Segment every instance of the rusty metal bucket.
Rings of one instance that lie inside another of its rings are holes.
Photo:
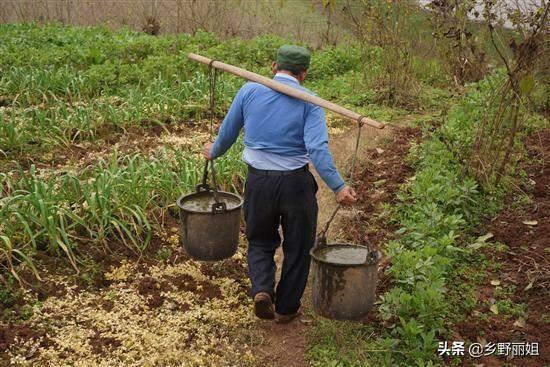
[[[312,259],[313,271],[312,290],[312,301],[315,312],[324,317],[337,320],[360,320],[366,316],[374,304],[377,281],[377,266],[382,254],[365,246],[346,244],[326,244],[326,239],[321,238],[310,252]]]
[[[212,163],[214,186],[210,187],[206,182],[208,160],[203,177],[203,182],[196,187],[196,192],[181,197],[177,200],[180,216],[180,237],[183,248],[192,259],[204,261],[219,261],[233,256],[238,248],[240,227],[242,201],[241,197],[232,193],[217,190],[215,180],[215,171]]]

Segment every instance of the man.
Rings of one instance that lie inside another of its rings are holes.
[[[328,135],[323,108],[279,93],[257,83],[248,82],[239,90],[221,126],[215,142],[205,144],[204,154],[207,159],[213,159],[224,154],[236,140],[242,127],[245,131],[243,159],[249,166],[245,188],[244,209],[248,243],[248,263],[256,316],[263,319],[275,319],[279,323],[289,322],[299,314],[300,301],[306,285],[310,262],[309,252],[315,241],[318,209],[316,199],[317,185],[308,168],[308,161],[312,162],[324,182],[335,192],[337,202],[344,205],[350,205],[356,201],[355,192],[344,183],[335,166],[328,147]],[[292,45],[284,45],[278,50],[276,60],[272,66],[275,81],[312,93],[301,86],[305,80],[310,62],[310,53],[306,48]],[[275,290],[275,278],[276,266],[274,260],[275,251],[280,244],[279,226],[282,226],[284,259],[280,281]]]

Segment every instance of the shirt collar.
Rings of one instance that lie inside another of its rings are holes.
[[[290,75],[284,73],[278,72],[277,72],[275,76],[275,77],[279,77],[290,80],[294,82],[299,84],[299,83],[298,79]]]

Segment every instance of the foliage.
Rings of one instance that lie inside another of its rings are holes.
[[[178,194],[191,191],[199,179],[197,167],[202,163],[197,156],[178,149],[161,148],[151,156],[141,154],[119,157],[115,153],[106,160],[99,161],[95,167],[86,168],[77,173],[67,172],[38,173],[33,165],[28,172],[21,169],[0,176],[0,183],[3,188],[0,200],[1,237],[4,241],[1,248],[4,259],[8,261],[10,271],[17,278],[14,262],[25,262],[38,276],[31,257],[38,251],[47,251],[54,255],[64,255],[77,268],[77,244],[89,243],[108,247],[109,241],[118,240],[135,252],[142,252],[149,243],[161,209],[166,210],[173,207]],[[229,154],[217,162],[218,179],[227,188],[241,186],[244,178],[244,166],[238,157],[238,145]]]
[[[392,1],[363,1],[353,5],[348,3],[346,7],[346,15],[354,25],[356,35],[360,40],[365,61],[364,75],[376,75],[372,80],[377,96],[377,102],[392,105],[408,107],[416,106],[415,95],[419,93],[420,87],[412,72],[412,51],[411,39],[406,36],[408,23],[411,13],[418,12],[418,8],[407,3],[399,3]],[[379,73],[373,73],[370,69],[373,64],[380,68]]]
[[[112,132],[123,131],[132,126],[178,123],[186,119],[203,117],[208,101],[208,81],[198,64],[187,61],[186,52],[196,52],[267,75],[277,47],[289,41],[273,36],[261,36],[248,41],[233,39],[223,43],[212,34],[201,32],[192,37],[188,35],[153,37],[125,30],[112,33],[103,28],[87,28],[79,29],[52,24],[42,27],[33,24],[19,25],[0,25],[0,93],[2,97],[0,113],[0,140],[2,153],[10,157],[23,153],[41,153],[53,146],[65,147],[85,141],[93,141]],[[379,102],[382,89],[376,87],[381,78],[386,78],[390,63],[385,61],[387,52],[377,47],[367,49],[356,45],[329,47],[314,53],[308,83],[322,96],[356,106],[366,106]],[[218,112],[225,110],[242,81],[226,74],[221,74],[216,86]],[[441,84],[438,74],[421,67],[422,62],[416,61],[415,70],[427,84]],[[348,93],[350,85],[357,93]],[[363,71],[363,81],[357,76]],[[364,62],[365,52],[369,62]]]
[[[17,166],[17,161],[24,156],[42,162],[65,149],[102,141],[114,133],[123,133],[130,129],[144,130],[153,127],[181,124],[190,119],[202,119],[209,101],[209,81],[200,65],[187,60],[186,52],[196,52],[267,75],[277,47],[289,41],[273,36],[263,36],[247,41],[235,39],[222,43],[216,36],[204,32],[188,35],[154,37],[126,30],[112,32],[104,28],[75,28],[52,24],[41,26],[34,24],[2,24],[0,30],[0,153],[5,159],[0,162],[5,171],[0,176],[1,189],[0,204],[0,259],[16,278],[16,266],[24,264],[37,274],[32,259],[38,250],[65,257],[77,268],[78,249],[82,244],[106,246],[113,240],[120,241],[139,253],[148,245],[161,211],[171,207],[179,194],[191,190],[197,179],[198,157],[190,150],[161,149],[148,156],[147,152],[124,156],[113,155],[97,164],[95,168],[50,170]],[[340,64],[340,73],[357,68],[360,62],[355,48],[334,47],[314,54],[318,70],[312,69],[311,81],[319,84],[337,77],[330,69]],[[220,180],[225,187],[236,189],[242,186],[243,164],[239,161],[237,149],[219,161]],[[216,88],[217,115],[226,110],[233,96],[243,81],[221,73]]]
[[[438,50],[442,53],[441,58],[448,61],[449,68],[457,85],[462,85],[466,82],[473,82],[478,81],[485,75],[487,64],[486,55],[482,47],[483,41],[481,38],[481,32],[474,32],[469,18],[477,18],[481,15],[477,7],[478,2],[474,0],[460,1],[448,1],[434,0],[429,2],[428,6],[433,12],[432,20],[435,37],[439,40],[441,44]]]
[[[496,2],[485,0],[484,17],[487,21],[491,41],[497,53],[500,57],[506,69],[505,80],[495,91],[493,104],[495,108],[490,110],[483,116],[481,125],[477,133],[475,144],[470,162],[477,179],[486,187],[498,187],[503,178],[508,177],[510,164],[518,143],[517,138],[525,129],[528,115],[524,113],[530,101],[529,97],[536,87],[535,75],[534,71],[538,61],[548,59],[548,50],[544,47],[549,28],[548,18],[550,11],[550,2],[542,0],[540,7],[525,13],[518,4],[504,6],[506,16],[516,28],[517,32],[505,45],[502,41],[502,36],[498,30],[502,28],[503,19],[497,15],[498,10]]]
[[[380,365],[403,366],[428,366],[439,365],[441,361],[437,355],[438,340],[448,332],[449,321],[456,310],[450,297],[458,297],[451,281],[458,271],[457,267],[466,262],[472,251],[462,246],[463,236],[475,227],[482,215],[495,211],[496,207],[489,197],[480,191],[475,179],[467,175],[463,168],[464,156],[461,150],[473,143],[481,105],[485,104],[491,91],[489,81],[484,81],[459,100],[456,106],[449,111],[444,123],[421,144],[413,147],[409,153],[415,168],[415,177],[398,192],[398,204],[391,210],[391,220],[399,226],[397,239],[388,243],[385,248],[392,265],[386,270],[392,281],[392,288],[380,297],[379,311],[387,330],[354,338],[346,331],[332,331],[328,325],[317,326],[312,337],[320,344],[311,349],[310,356],[317,365],[332,363],[336,366],[376,366]],[[354,350],[349,358],[345,354],[346,344],[358,343],[360,352]]]

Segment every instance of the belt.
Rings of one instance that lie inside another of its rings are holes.
[[[257,169],[253,167],[250,165],[248,165],[248,171],[253,174],[257,175],[268,176],[284,176],[295,173],[302,172],[308,172],[309,170],[309,165],[304,165],[304,166],[297,169],[291,170],[263,170]]]

